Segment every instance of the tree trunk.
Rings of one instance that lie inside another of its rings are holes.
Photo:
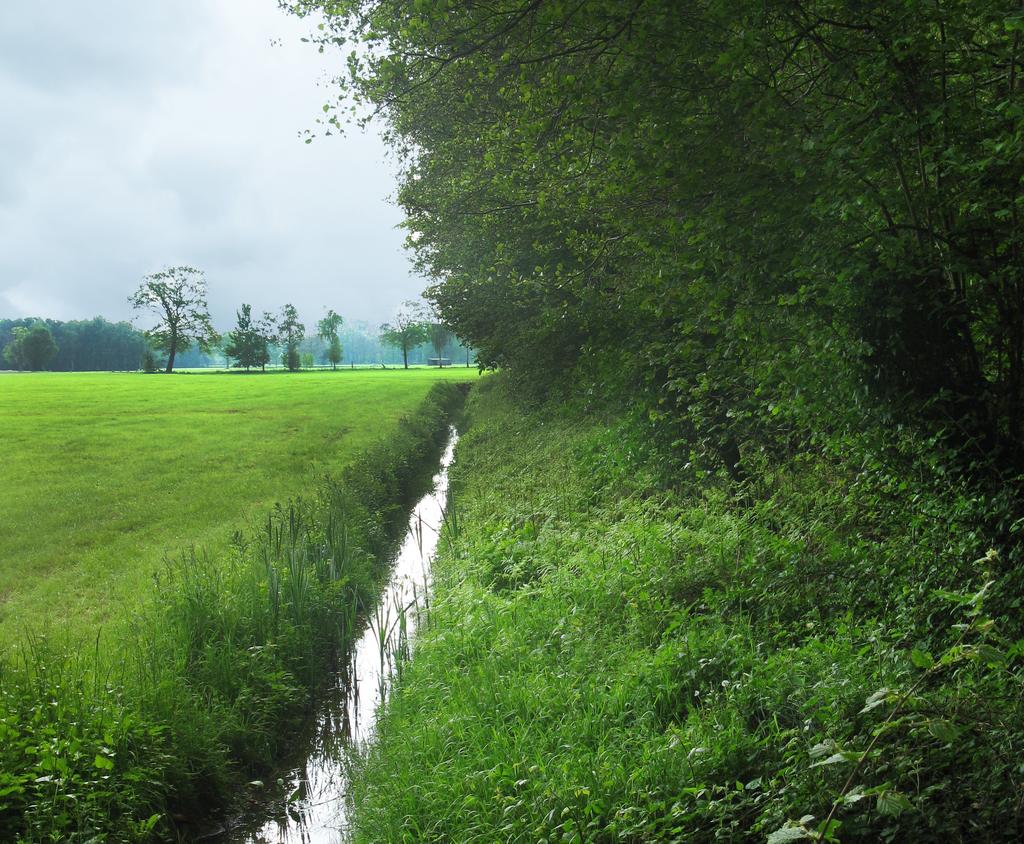
[[[172,337],[169,352],[168,362],[165,371],[167,373],[172,373],[176,354],[177,340],[177,335],[172,335]]]
[[[408,369],[408,347],[403,345],[403,359],[404,369]]]

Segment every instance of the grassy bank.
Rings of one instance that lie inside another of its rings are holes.
[[[44,624],[77,627],[86,637],[121,613],[123,602],[146,590],[164,555],[192,544],[222,547],[247,518],[264,512],[274,503],[306,490],[319,471],[336,472],[392,429],[400,415],[411,413],[439,378],[453,378],[452,370],[408,373],[353,371],[302,373],[296,376],[173,377],[104,373],[7,375],[0,378],[0,475],[0,560],[0,645]]]
[[[32,636],[0,663],[0,839],[31,841],[104,841],[166,839],[196,831],[196,822],[237,794],[240,785],[266,772],[305,713],[334,653],[352,638],[356,614],[373,602],[383,563],[400,528],[405,507],[428,483],[452,413],[464,393],[447,381],[430,388],[423,399],[330,478],[311,484],[301,498],[271,510],[253,529],[237,530],[228,545],[186,550],[162,566],[148,597],[123,610],[104,646],[82,648],[77,629],[60,636]]]
[[[653,471],[628,425],[562,410],[523,412],[494,379],[474,392],[452,475],[454,511],[438,561],[431,620],[380,725],[380,738],[356,780],[357,841],[555,842],[584,841],[1016,841],[1022,830],[1024,719],[1020,666],[1020,598],[1015,557],[1005,549],[990,550],[985,501],[952,480],[894,474],[881,463],[855,463],[828,450],[768,466],[749,461],[746,485],[706,477],[699,485],[679,485]]]

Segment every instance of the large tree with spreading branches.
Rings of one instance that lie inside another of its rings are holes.
[[[176,266],[145,276],[137,290],[128,299],[134,311],[148,312],[157,321],[144,332],[152,344],[167,354],[166,372],[172,373],[176,355],[195,343],[206,353],[220,340],[212,325],[207,302],[207,285],[203,271],[187,266]]]

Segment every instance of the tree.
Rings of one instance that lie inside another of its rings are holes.
[[[305,327],[298,319],[297,311],[293,305],[287,304],[283,307],[277,323],[277,327],[279,342],[283,345],[282,362],[290,371],[295,371],[301,368],[301,360],[298,346],[305,335]]]
[[[332,310],[328,310],[327,315],[318,322],[318,336],[329,344],[327,356],[332,365],[333,370],[337,368],[337,364],[342,361],[342,348],[338,333],[343,323],[343,318]]]
[[[58,349],[50,329],[40,320],[28,327],[16,327],[12,333],[12,339],[4,349],[5,358],[16,368],[37,371],[43,369],[56,356]]]
[[[98,317],[93,319],[66,322],[48,319],[41,322],[50,331],[57,348],[56,356],[45,366],[56,371],[121,370],[136,369],[147,344],[143,334],[125,322],[115,324]],[[39,320],[29,319],[6,320],[0,318],[0,360],[3,351],[14,339],[14,333],[17,328],[30,328]]]
[[[342,361],[343,353],[341,341],[337,335],[333,335],[330,340],[327,355],[328,359],[331,363],[333,369],[336,369],[338,364]]]
[[[427,333],[431,344],[434,350],[439,366],[443,366],[443,353],[450,342],[452,337],[452,333],[446,324],[439,321],[431,321],[427,327]]]
[[[261,367],[261,371],[265,371],[265,367],[271,360],[270,347],[276,345],[278,341],[275,315],[270,312],[265,311],[260,319],[254,322],[254,331],[258,339],[255,361]]]
[[[139,288],[127,299],[135,311],[148,311],[156,317],[157,323],[145,332],[148,339],[168,355],[165,372],[172,373],[177,353],[188,348],[194,343],[207,353],[219,338],[211,323],[207,301],[207,285],[203,271],[187,266],[178,266],[145,276]]]
[[[409,351],[427,340],[428,336],[425,312],[422,305],[416,301],[406,300],[401,306],[390,323],[383,324],[380,329],[380,338],[384,343],[401,349],[403,357],[404,368],[408,369],[408,359]]]
[[[224,349],[225,355],[236,360],[235,367],[243,367],[248,371],[251,367],[264,365],[269,356],[267,352],[267,342],[258,325],[253,322],[250,304],[243,304],[236,315],[236,327],[228,336],[228,341]]]
[[[10,339],[4,347],[3,352],[4,358],[12,368],[20,370],[26,368],[22,352],[22,341],[28,329],[23,326],[15,326],[11,331]]]
[[[484,365],[499,365],[540,385],[562,378],[604,390],[616,385],[644,404],[667,442],[724,443],[769,433],[784,418],[808,431],[836,424],[835,407],[864,408],[863,396],[914,424],[940,427],[966,447],[1024,466],[1024,244],[1021,239],[1024,157],[1020,153],[1024,16],[998,0],[963,2],[840,3],[830,0],[767,4],[757,0],[707,0],[679,13],[679,0],[549,2],[498,0],[411,4],[404,0],[292,0],[297,13],[326,12],[321,47],[361,42],[343,85],[386,120],[401,167],[400,200],[419,270],[434,281],[427,296]]]

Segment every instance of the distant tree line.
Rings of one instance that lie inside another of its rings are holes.
[[[214,327],[208,311],[206,279],[202,271],[185,266],[169,268],[146,276],[128,300],[136,312],[148,313],[150,326],[143,331],[127,322],[111,323],[99,317],[92,320],[64,322],[34,318],[0,320],[0,368],[65,371],[118,370],[172,371],[176,368],[230,367],[261,370],[278,365],[294,370],[315,366],[368,365],[475,363],[475,354],[419,302],[406,301],[391,321],[375,329],[362,320],[348,323],[332,308],[316,323],[316,333],[309,336],[293,304],[285,304],[279,312],[254,315],[250,303],[243,304],[237,312],[235,327],[221,334]]]
[[[143,334],[127,322],[111,323],[100,316],[89,320],[62,321],[47,319],[0,319],[0,367],[16,369],[44,369],[63,371],[137,370],[147,343]],[[40,338],[40,329],[48,334],[53,346],[53,353],[27,358],[23,355],[24,348],[11,347],[19,330],[33,332]]]
[[[44,320],[34,318],[0,319],[0,369],[32,369],[28,362],[10,358],[4,351],[13,339],[13,329],[40,324],[49,330],[57,349],[56,354],[39,369],[57,371],[131,371],[143,368],[146,354],[151,348],[142,332],[126,322],[113,323],[99,317],[89,320],[72,321]],[[339,350],[344,356],[332,365],[330,343],[318,336],[305,336],[297,346],[301,356],[309,356],[313,366],[364,366],[371,365],[402,366],[403,358],[401,348],[383,343],[379,329],[363,320],[344,321],[337,333]],[[409,365],[426,365],[431,358],[444,357],[456,366],[476,366],[475,352],[452,335],[439,356],[430,341],[419,342],[408,349]],[[225,358],[231,332],[225,332],[222,346],[212,346],[206,351],[194,346],[176,353],[176,368],[222,368],[237,361],[233,356]],[[276,343],[268,345],[269,365],[279,365],[283,351]],[[165,368],[166,362],[159,350],[152,350],[152,368]]]
[[[316,337],[308,337],[295,305],[285,304],[279,313],[264,312],[261,317],[254,317],[251,304],[244,302],[237,312],[235,328],[222,335],[213,328],[207,303],[207,284],[203,271],[187,266],[169,268],[146,276],[128,300],[135,311],[149,312],[153,325],[144,333],[154,347],[165,354],[164,371],[172,372],[177,355],[194,348],[209,356],[217,354],[228,367],[265,370],[275,359],[292,371],[326,362],[335,370],[344,359],[344,346],[340,333],[344,325],[344,318],[332,309],[316,323]],[[453,334],[438,316],[430,314],[420,302],[405,301],[391,322],[380,326],[376,344],[361,343],[363,355],[368,345],[375,348],[377,362],[383,363],[383,346],[399,350],[404,368],[416,360],[416,351],[429,344],[435,355],[427,361],[441,366],[452,361],[444,356],[453,341]],[[144,368],[149,372],[157,369],[152,354],[145,356]],[[468,367],[471,354],[463,347]]]
[[[401,366],[404,361],[401,347],[383,342],[381,328],[361,320],[347,320],[338,333],[343,352],[343,360],[339,365],[372,365]],[[409,365],[419,366],[428,364],[432,358],[443,357],[453,365],[476,366],[476,352],[461,342],[454,334],[448,333],[447,342],[439,355],[430,340],[421,339],[409,346],[407,355]],[[300,346],[301,352],[312,354],[316,365],[325,366],[330,364],[328,344],[317,337],[307,337]]]

